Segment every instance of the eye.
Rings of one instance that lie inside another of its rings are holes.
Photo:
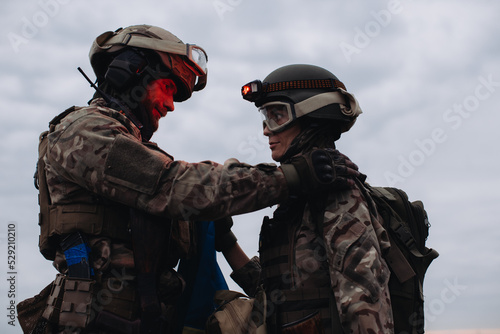
[[[285,111],[281,108],[274,107],[270,110],[269,111],[270,115],[269,119],[270,118],[274,120],[279,124],[285,117]]]
[[[177,91],[177,88],[174,82],[172,81],[171,81],[165,85],[166,90],[169,91],[173,91],[174,95]]]

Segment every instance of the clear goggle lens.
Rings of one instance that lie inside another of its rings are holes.
[[[188,66],[199,76],[207,75],[207,68],[208,58],[204,50],[200,47],[196,45],[192,44],[187,44],[187,56],[189,60]]]
[[[294,120],[294,119],[290,104],[281,102],[270,102],[265,104],[258,108],[258,111],[263,115],[265,125],[267,126],[270,131],[275,132],[279,131],[283,129]]]

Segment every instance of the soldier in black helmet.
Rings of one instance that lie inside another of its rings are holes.
[[[174,103],[188,99],[193,92],[204,88],[207,76],[207,55],[200,46],[185,43],[165,29],[148,25],[138,25],[103,33],[95,39],[90,52],[90,61],[97,78],[96,94],[87,106],[70,108],[51,121],[49,130],[40,136],[40,154],[36,179],[40,194],[40,251],[58,270],[57,278],[38,297],[19,304],[20,321],[25,332],[106,333],[170,333],[175,326],[175,302],[182,291],[183,281],[173,269],[181,256],[189,254],[191,222],[218,218],[252,211],[277,203],[304,189],[323,185],[319,183],[301,182],[301,178],[311,179],[323,173],[312,168],[296,170],[294,166],[286,172],[275,165],[265,164],[251,166],[230,158],[223,165],[214,162],[190,163],[175,159],[150,141],[160,119],[174,110]],[[334,164],[328,161],[316,165],[330,167]]]
[[[248,258],[237,244],[223,253],[233,269],[232,278],[250,295],[254,295],[261,283],[268,298],[267,328],[269,333],[393,333],[393,322],[388,285],[389,269],[381,254],[390,247],[387,233],[382,226],[372,200],[363,185],[365,175],[352,178],[353,188],[341,189],[334,186],[301,193],[280,203],[272,218],[265,217],[261,228],[259,248],[260,257]],[[254,103],[263,117],[263,133],[268,138],[272,156],[286,170],[288,165],[301,156],[309,156],[313,162],[331,157],[337,162],[346,158],[335,150],[335,143],[341,135],[352,127],[361,111],[358,102],[335,75],[323,68],[311,65],[300,64],[281,67],[270,73],[262,82],[257,80],[242,86],[243,98]],[[232,225],[227,218],[226,230]]]

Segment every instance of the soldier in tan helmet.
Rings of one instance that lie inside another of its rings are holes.
[[[248,165],[231,158],[223,164],[214,162],[189,163],[175,159],[150,141],[160,119],[174,110],[174,103],[186,100],[195,92],[204,88],[207,80],[207,55],[200,46],[185,43],[166,30],[148,25],[138,25],[103,33],[95,39],[90,52],[90,61],[97,78],[96,94],[87,106],[70,108],[50,121],[50,130],[40,135],[40,154],[36,179],[40,194],[40,250],[46,259],[51,260],[59,273],[54,281],[36,297],[21,303],[18,308],[19,318],[25,332],[104,333],[171,333],[175,324],[175,302],[182,291],[183,281],[174,270],[179,258],[189,254],[191,222],[198,220],[212,220],[257,210],[285,200],[291,196],[345,179],[354,171],[334,165],[332,158],[314,163],[304,156],[303,161],[278,168],[275,164]],[[224,240],[235,241],[230,232],[218,236],[219,249],[225,249]]]
[[[373,201],[364,185],[365,175],[351,179],[354,187],[343,189],[337,187],[327,188],[290,198],[280,204],[272,218],[265,217],[260,231],[259,256],[249,259],[236,244],[223,253],[233,269],[232,278],[252,297],[261,283],[267,295],[267,333],[394,333],[394,328],[388,284],[390,271],[382,255],[390,246],[389,240]],[[262,82],[258,80],[243,86],[242,93],[244,98],[254,103],[263,116],[263,133],[268,139],[272,157],[286,169],[288,164],[299,156],[310,154],[314,158],[320,151],[335,152],[335,143],[341,135],[352,127],[361,111],[357,101],[338,78],[326,69],[314,65],[296,64],[279,68],[269,74]]]

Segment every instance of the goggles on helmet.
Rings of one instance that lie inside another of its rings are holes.
[[[333,104],[338,104],[342,114],[346,116],[355,118],[362,112],[354,96],[341,88],[337,91],[331,91],[315,95],[300,102],[296,103],[291,102],[289,103],[281,101],[271,101],[264,104],[257,109],[264,116],[264,123],[271,132],[279,132],[285,130],[288,125],[298,118],[309,114],[323,107]]]
[[[264,123],[270,131],[274,132],[278,132],[283,131],[295,118],[294,113],[293,104],[277,101],[265,103],[265,104],[258,108],[258,110],[262,115],[264,119]]]
[[[208,57],[205,51],[200,47],[194,44],[186,44],[167,40],[163,40],[130,33],[122,34],[115,34],[110,37],[108,37],[111,32],[107,32],[96,38],[97,48],[106,49],[116,45],[142,48],[156,51],[185,56],[184,63],[198,76],[203,76],[207,74],[207,67]]]
[[[188,67],[198,76],[202,76],[207,74],[207,66],[208,58],[206,52],[200,47],[194,44],[186,44],[187,48],[186,56],[190,62],[185,62]]]

